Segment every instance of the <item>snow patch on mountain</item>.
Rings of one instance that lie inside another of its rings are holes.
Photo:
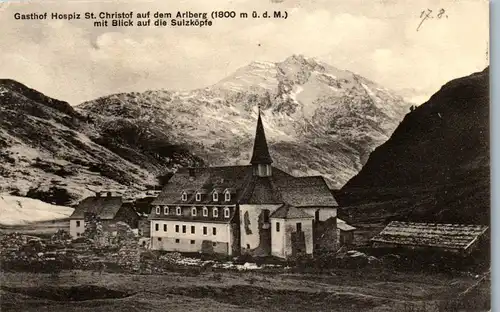
[[[0,225],[21,225],[35,222],[62,219],[68,218],[72,214],[74,209],[69,207],[53,205],[34,199],[22,197],[6,195],[0,195]]]
[[[201,157],[210,165],[226,165],[248,163],[252,146],[258,105],[261,109],[266,133],[270,146],[271,153],[276,165],[287,171],[304,174],[317,173],[327,177],[330,186],[338,188],[361,169],[370,152],[387,139],[408,111],[409,105],[400,97],[364,78],[346,70],[341,70],[311,58],[295,55],[281,62],[254,62],[240,68],[226,78],[211,86],[198,90],[178,92],[161,90],[113,95],[77,105],[78,111],[95,119],[101,128],[117,127],[122,119],[141,126],[141,132],[154,136],[160,134],[171,144],[180,144]]]

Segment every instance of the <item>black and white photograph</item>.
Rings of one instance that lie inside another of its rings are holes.
[[[490,71],[489,4],[488,0],[208,0],[83,0],[0,0],[0,311],[52,312],[185,311],[250,312],[267,311],[428,312],[491,312]]]

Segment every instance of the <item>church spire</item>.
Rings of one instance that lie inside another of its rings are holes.
[[[267,141],[265,135],[264,128],[261,117],[260,110],[260,104],[258,110],[258,116],[256,132],[253,150],[253,153],[250,164],[255,165],[269,165],[273,162],[270,155],[268,148]]]

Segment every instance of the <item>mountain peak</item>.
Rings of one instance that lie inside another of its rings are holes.
[[[300,54],[294,54],[288,57],[283,61],[280,63],[292,63],[308,65],[313,65],[318,63],[316,59],[312,58],[305,57],[304,55]]]

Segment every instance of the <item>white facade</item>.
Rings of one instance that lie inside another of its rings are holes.
[[[271,254],[276,257],[285,258],[301,253],[311,255],[313,252],[313,222],[312,218],[283,219],[281,218],[271,218]],[[302,244],[295,242],[294,235],[302,235],[303,239]]]
[[[283,204],[273,204],[271,205],[240,205],[240,242],[242,250],[256,250],[264,255],[270,251],[268,244],[264,243],[261,234],[264,234],[262,230],[267,230],[264,232],[269,233],[270,219],[261,221],[267,221],[267,224],[259,224],[259,218],[264,219],[262,215],[266,210],[268,217]]]
[[[227,223],[203,222],[160,220],[151,220],[151,249],[185,252],[197,252],[202,251],[232,254],[232,231],[231,224]]]
[[[85,230],[84,218],[81,219],[71,219],[70,222],[70,234],[73,239],[80,237]]]

